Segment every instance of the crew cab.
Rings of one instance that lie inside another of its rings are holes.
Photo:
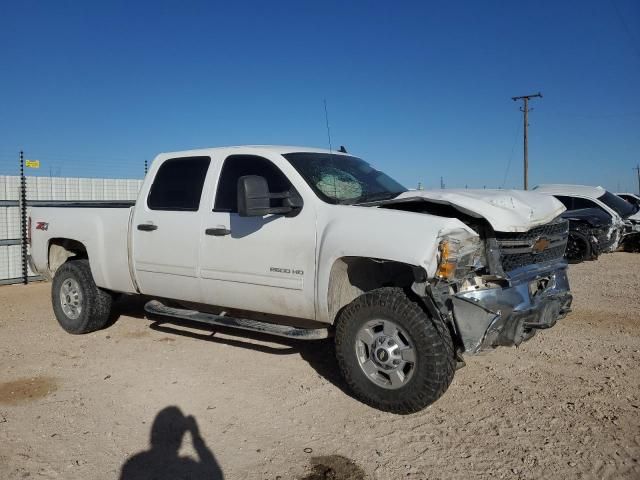
[[[78,335],[108,326],[114,294],[142,294],[153,298],[144,307],[149,314],[171,321],[187,320],[306,340],[333,337],[339,367],[354,395],[375,408],[398,413],[415,412],[437,400],[447,389],[464,355],[522,343],[567,314],[572,301],[564,258],[569,224],[560,217],[565,207],[553,197],[520,191],[407,191],[402,185],[359,158],[343,152],[301,147],[267,146],[239,146],[160,154],[155,158],[135,202],[82,202],[33,208],[30,234],[33,269],[52,278],[52,301],[56,319],[65,330]]]

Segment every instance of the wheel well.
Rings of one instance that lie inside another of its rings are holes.
[[[328,309],[329,319],[333,322],[342,309],[363,293],[382,287],[400,287],[408,290],[416,280],[420,278],[424,271],[422,268],[400,262],[366,257],[343,257],[336,260],[333,265],[330,273],[328,293]]]
[[[86,247],[80,242],[72,239],[60,238],[54,238],[49,241],[48,256],[48,266],[50,275],[53,276],[58,268],[66,262],[72,257],[76,259],[88,258]]]
[[[575,228],[569,231],[568,238],[580,243],[582,248],[581,247],[580,257],[570,257],[569,255],[576,253],[568,251],[565,254],[570,262],[575,263],[579,263],[585,260],[590,260],[593,255],[593,250],[592,243],[589,237],[588,231],[586,231],[586,225],[584,229],[580,228]]]

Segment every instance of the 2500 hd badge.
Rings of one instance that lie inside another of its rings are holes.
[[[304,271],[300,269],[278,268],[280,267],[270,267],[270,272],[289,274],[300,275],[304,275]]]

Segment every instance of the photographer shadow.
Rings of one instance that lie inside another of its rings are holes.
[[[177,406],[170,406],[160,411],[153,422],[150,439],[151,449],[140,452],[129,458],[123,466],[120,475],[120,480],[155,480],[194,479],[223,480],[223,473],[213,454],[200,435],[196,420],[191,416],[185,416]],[[198,457],[198,461],[188,457],[180,456],[179,452],[184,436],[188,431],[191,435],[193,445]]]

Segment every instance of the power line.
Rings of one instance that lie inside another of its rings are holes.
[[[518,125],[514,138],[511,150],[509,157],[507,166],[503,180],[502,187],[503,189],[505,186],[506,182],[512,161],[514,152],[518,137],[520,133],[521,125],[519,122]]]
[[[616,3],[615,0],[611,0],[611,4],[613,5],[614,9],[619,20],[627,34],[629,38],[629,42],[633,50],[640,60],[640,48],[636,45],[635,40]]]
[[[609,113],[599,114],[569,114],[561,112],[553,111],[546,111],[548,116],[564,117],[575,118],[584,118],[588,119],[593,118],[593,119],[604,118],[619,118],[640,116],[640,111],[634,112]]]

